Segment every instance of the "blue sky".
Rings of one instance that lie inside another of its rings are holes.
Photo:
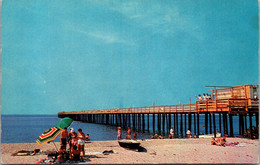
[[[2,73],[1,94],[2,114],[56,114],[62,111],[86,110],[136,106],[151,106],[154,100],[156,105],[173,105],[181,103],[188,103],[190,96],[193,103],[196,99],[194,95],[206,92],[210,92],[206,85],[217,85],[232,86],[248,84],[258,84],[258,47],[259,43],[258,22],[258,7],[257,0],[195,0],[163,0],[124,1],[90,0],[67,1],[51,0],[2,0],[2,7],[1,22],[2,50],[1,69]]]

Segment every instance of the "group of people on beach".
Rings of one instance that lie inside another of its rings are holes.
[[[82,156],[81,158],[84,158],[85,156],[85,151],[84,149],[85,141],[88,141],[89,139],[89,135],[88,133],[86,137],[84,133],[83,133],[81,128],[78,129],[78,133],[77,134],[73,128],[70,128],[70,132],[67,131],[67,128],[63,128],[65,129],[61,132],[60,139],[60,149],[58,152],[62,153],[66,152],[67,147],[67,143],[69,147],[69,158],[72,160],[80,160],[80,157],[80,156],[82,152]],[[62,154],[58,155],[62,157]]]
[[[211,139],[211,145],[221,146],[225,146],[223,147],[228,146],[234,146],[239,144],[239,142],[235,142],[227,143],[226,138],[226,136],[222,137],[220,137],[215,139],[213,136]]]
[[[118,127],[117,139],[120,140],[122,137],[122,132],[121,127]],[[126,139],[131,139],[131,129],[132,128],[128,127],[128,130],[126,135],[125,136]],[[137,139],[137,135],[135,131],[133,134],[133,139],[136,140]]]
[[[211,94],[206,93],[208,94],[203,93],[202,97],[200,94],[197,96],[195,94],[195,96],[198,100],[200,102],[207,101],[211,101],[212,99]]]

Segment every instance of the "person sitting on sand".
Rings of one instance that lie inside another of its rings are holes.
[[[78,150],[77,146],[73,146],[72,150],[71,159],[73,160],[77,160],[75,161],[80,160],[80,150]]]
[[[215,139],[215,138],[212,137],[211,140],[211,145],[218,145],[218,143]]]
[[[156,135],[155,133],[155,135],[150,138],[153,139],[158,139],[159,138],[157,133]]]
[[[131,139],[131,130],[129,126],[128,128],[127,135],[127,139]]]
[[[137,136],[136,132],[134,132],[133,137],[134,140],[136,140]]]
[[[192,134],[190,130],[189,129],[186,133],[186,134],[188,138],[192,138]]]
[[[90,141],[89,136],[89,134],[87,134],[86,137],[86,141]]]
[[[164,139],[164,137],[160,135],[159,135],[158,139]]]
[[[117,138],[119,141],[121,138],[121,127],[118,127],[118,131]]]
[[[169,134],[168,139],[173,139],[173,138],[172,134]]]

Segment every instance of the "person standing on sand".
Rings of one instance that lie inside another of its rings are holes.
[[[85,144],[85,135],[82,131],[82,129],[78,129],[78,137],[77,135],[78,143],[78,149],[81,153],[82,152],[83,159],[85,156],[84,146]]]
[[[71,129],[70,127],[70,131],[68,135],[68,140],[69,148],[69,152],[71,155],[71,151],[74,145],[78,145],[76,144],[78,143],[75,144],[75,140],[77,142],[77,138],[76,140],[77,136],[77,134],[72,127]],[[71,142],[74,141],[74,144]]]
[[[60,141],[61,149],[65,149],[66,150],[67,141],[68,135],[68,133],[67,128],[63,128],[65,129],[61,132]]]
[[[131,131],[130,127],[128,127],[128,131],[127,134],[128,132],[127,139],[131,139]]]
[[[172,138],[174,137],[173,128],[170,129],[170,134]]]
[[[118,131],[117,138],[119,141],[121,138],[121,127],[118,127]]]

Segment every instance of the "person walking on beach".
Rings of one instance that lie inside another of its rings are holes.
[[[85,135],[82,131],[82,129],[78,129],[78,137],[77,135],[78,143],[78,151],[79,149],[81,153],[82,152],[83,159],[85,156],[84,146],[85,144]]]
[[[63,128],[65,129],[61,132],[60,141],[61,149],[65,149],[66,150],[67,141],[68,135],[68,133],[67,128]]]
[[[118,131],[117,138],[119,141],[121,138],[121,127],[118,127]]]

